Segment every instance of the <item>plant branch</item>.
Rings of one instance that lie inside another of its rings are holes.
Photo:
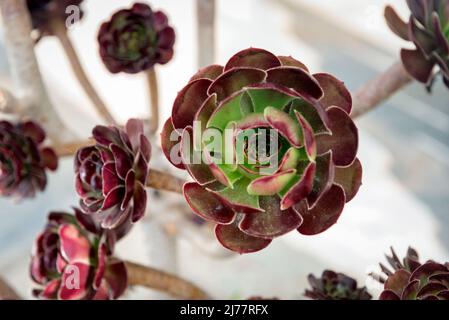
[[[102,117],[110,124],[116,124],[115,120],[109,111],[107,107],[93,86],[85,72],[82,66],[76,51],[71,41],[67,32],[67,29],[64,23],[61,19],[56,18],[51,21],[51,27],[54,34],[60,42],[71,65],[73,71],[75,75],[83,89]]]
[[[0,278],[0,300],[20,300],[21,298],[11,286],[1,277]]]
[[[215,18],[216,0],[197,0],[197,18],[198,26],[197,24],[198,58],[198,68],[202,68],[209,65],[213,64],[215,61],[215,46],[216,48],[215,37],[216,27],[215,22]]]
[[[401,62],[398,62],[394,64],[386,71],[364,85],[355,92],[353,96],[353,109],[351,115],[352,118],[356,118],[364,114],[378,106],[396,92],[412,81],[412,79],[404,68]]]
[[[53,147],[58,156],[59,157],[63,157],[72,156],[80,149],[87,146],[91,146],[95,144],[95,142],[92,138],[91,140],[81,141],[72,142],[63,144],[57,144],[53,145]]]
[[[49,98],[43,82],[34,51],[34,42],[31,37],[32,28],[30,15],[26,5],[25,0],[1,0],[0,7],[3,24],[3,31],[8,59],[15,87],[14,94],[26,108],[27,116],[39,123],[44,127],[49,136],[54,142],[67,141],[73,138],[73,133],[68,130],[60,119]]]
[[[148,85],[150,102],[150,109],[151,113],[150,118],[150,131],[153,135],[156,132],[159,126],[159,101],[158,84],[157,75],[154,66],[152,68],[146,71],[146,76]]]
[[[176,177],[170,174],[156,170],[150,168],[147,183],[147,187],[150,187],[156,189],[168,191],[182,194],[182,188],[186,181],[182,179]]]
[[[128,282],[131,286],[135,285],[144,286],[153,289],[166,292],[176,297],[184,299],[201,300],[209,299],[209,297],[204,291],[195,285],[179,277],[150,267],[144,266],[131,262],[125,262],[128,272]]]
[[[23,116],[24,111],[22,107],[17,100],[12,94],[11,92],[4,88],[0,88],[0,113],[12,115],[15,115],[19,117]]]

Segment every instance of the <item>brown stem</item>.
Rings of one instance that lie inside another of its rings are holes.
[[[87,146],[91,146],[95,144],[95,140],[85,140],[87,141],[82,141],[67,143],[65,144],[53,145],[53,147],[59,158],[60,157],[73,156],[78,150],[82,148]]]
[[[209,297],[204,291],[193,284],[179,277],[150,267],[144,266],[131,262],[126,262],[128,273],[128,282],[130,286],[137,285],[166,292],[176,297],[184,299],[201,300],[207,300]]]
[[[0,278],[0,300],[20,300],[21,298],[9,284],[1,277]]]
[[[215,23],[215,14],[216,4],[215,0],[197,0],[197,18],[198,24],[197,28],[198,48],[198,68],[202,68],[209,65],[213,64],[215,61],[215,46],[216,48],[215,39],[216,26]]]
[[[153,135],[156,132],[159,126],[159,101],[158,84],[157,75],[154,67],[146,71],[147,82],[148,84],[150,103],[150,109],[151,113],[150,118],[150,131]]]
[[[53,106],[49,98],[43,82],[34,51],[34,42],[31,37],[32,28],[30,15],[25,0],[0,0],[0,7],[3,26],[3,31],[5,46],[12,77],[14,82],[14,95],[26,109],[26,116],[41,124],[46,130],[50,138],[56,143],[73,139],[73,133],[66,128]]]
[[[82,66],[76,51],[68,35],[66,27],[64,23],[61,19],[56,18],[51,21],[51,25],[52,31],[56,36],[60,42],[71,65],[73,71],[83,89],[100,114],[108,123],[113,124],[117,124],[103,101],[91,83]]]
[[[182,179],[178,178],[167,173],[152,169],[149,172],[147,183],[147,187],[150,187],[156,189],[162,190],[169,191],[182,194],[182,187],[186,181]]]
[[[355,92],[353,96],[353,110],[351,116],[352,118],[356,118],[368,112],[376,107],[396,92],[412,81],[412,79],[404,68],[401,62],[398,62],[394,64],[386,71],[364,85]]]

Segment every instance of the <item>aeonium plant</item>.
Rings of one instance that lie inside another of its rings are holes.
[[[184,185],[183,192],[188,203],[197,215],[216,224],[215,232],[218,240],[226,248],[241,253],[255,252],[267,247],[273,239],[296,229],[303,235],[313,235],[323,232],[337,222],[345,204],[355,196],[361,184],[362,168],[356,156],[358,145],[358,131],[349,115],[351,111],[351,97],[343,83],[331,75],[323,73],[312,75],[302,63],[291,57],[276,56],[266,50],[251,48],[242,51],[233,56],[225,66],[213,65],[200,70],[180,92],[174,103],[171,117],[166,121],[161,136],[163,149],[169,161],[177,167],[188,171],[194,181]]]
[[[149,164],[151,153],[151,145],[144,133],[143,122],[136,119],[130,119],[123,129],[117,126],[96,126],[92,132],[96,144],[82,148],[75,154],[74,168],[76,176],[76,190],[80,198],[80,207],[86,215],[94,215],[100,221],[103,228],[114,229],[126,224],[136,222],[144,216],[147,202],[147,197],[145,186],[147,181]]]
[[[75,209],[75,215],[58,212],[51,212],[48,217],[48,222],[43,231],[36,239],[30,267],[31,277],[38,286],[33,292],[36,297],[42,299],[53,299],[68,300],[115,299],[122,295],[127,287],[127,270],[125,264],[113,256],[115,241],[123,236],[127,232],[126,228],[114,232],[110,231],[104,232],[95,219],[82,213],[79,209]]]
[[[19,200],[26,198],[32,198],[39,192],[43,191],[47,184],[47,170],[53,171],[57,169],[58,165],[58,159],[55,151],[51,148],[44,145],[46,137],[45,132],[40,125],[32,121],[14,123],[7,121],[0,121],[0,195],[13,198]]]
[[[449,88],[449,0],[407,0],[407,4],[411,12],[410,17],[407,22],[403,21],[391,6],[387,6],[385,10],[385,16],[390,29],[397,35],[405,40],[413,42],[416,48],[412,49],[401,49],[401,58],[405,68],[414,79],[425,84],[430,91],[436,75],[440,73],[446,86]]]

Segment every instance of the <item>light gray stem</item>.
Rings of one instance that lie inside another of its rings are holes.
[[[34,51],[34,42],[31,37],[32,28],[30,15],[26,5],[25,0],[1,0],[0,5],[5,41],[5,45],[15,87],[14,94],[21,102],[26,109],[27,116],[41,124],[45,129],[49,137],[55,142],[65,141],[73,138],[73,134],[65,126],[52,106],[43,82]]]
[[[197,0],[197,12],[198,30],[197,34],[198,40],[198,68],[202,68],[209,65],[215,63],[215,50],[216,46],[215,39],[215,35],[216,29],[215,20],[216,0]]]

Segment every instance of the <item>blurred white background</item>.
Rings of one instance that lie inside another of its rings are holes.
[[[449,261],[449,186],[449,94],[440,84],[436,85],[433,96],[428,96],[423,87],[414,83],[377,110],[358,121],[361,136],[360,155],[364,170],[363,185],[357,197],[347,205],[338,223],[325,233],[312,237],[305,237],[295,232],[274,241],[267,249],[255,254],[218,258],[205,254],[182,237],[178,242],[178,270],[181,275],[199,284],[217,298],[246,298],[251,295],[274,296],[285,299],[300,299],[307,284],[306,276],[310,273],[320,274],[323,269],[330,268],[355,277],[375,294],[380,290],[365,274],[375,269],[377,263],[384,260],[383,255],[392,244],[402,257],[409,244],[417,248],[424,258]],[[217,0],[217,63],[224,64],[233,53],[250,46],[264,48],[280,55],[291,55],[306,64],[312,72],[329,72],[342,79],[352,91],[397,60],[400,47],[406,45],[388,30],[383,19],[383,6],[390,2],[406,17],[408,11],[403,0],[338,0]],[[69,210],[77,201],[73,185],[72,159],[64,159],[57,173],[51,175],[47,190],[34,200],[16,204],[4,199],[0,200],[0,272],[25,296],[30,297],[31,282],[28,276],[29,255],[34,237],[45,224],[45,217],[50,210]],[[92,81],[116,118],[123,124],[129,117],[148,117],[146,86],[143,75],[110,75],[98,56],[96,37],[99,25],[115,11],[132,3],[128,0],[102,1],[85,0],[85,18],[70,30],[70,35]],[[75,79],[57,40],[45,37],[36,48],[39,62],[51,97],[68,126],[86,138],[99,119]],[[175,96],[196,70],[196,25],[194,0],[154,0],[142,1],[166,12],[177,33],[175,57],[170,64],[156,68],[160,79],[162,120],[169,116]],[[119,256],[157,266],[154,255],[150,259],[149,250],[154,244],[146,221],[137,225],[133,232],[119,247]],[[0,48],[0,81],[2,86],[10,86],[4,49]],[[143,299],[158,297],[145,290],[136,290],[127,297]],[[147,215],[150,220],[152,211],[163,210],[159,214],[171,215],[171,211],[154,205],[150,199]],[[152,161],[156,168],[160,161]]]

